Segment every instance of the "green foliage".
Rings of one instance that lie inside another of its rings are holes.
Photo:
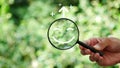
[[[54,48],[51,45],[48,41],[47,36],[47,31],[50,24],[53,20],[57,19],[62,17],[62,14],[58,12],[61,7],[65,5],[68,9],[70,11],[66,13],[66,17],[71,19],[75,21],[77,24],[80,30],[80,40],[85,40],[92,37],[101,37],[114,36],[118,38],[119,38],[120,32],[120,24],[119,26],[120,18],[120,1],[118,0],[73,0],[69,1],[57,0],[0,0],[0,68],[103,68],[95,63],[91,62],[90,63],[88,56],[83,56],[78,52],[80,51],[77,45],[73,48],[65,51],[61,51]],[[118,68],[118,65],[114,65],[116,66],[104,67],[105,68]],[[51,14],[53,11],[54,15],[52,16]]]

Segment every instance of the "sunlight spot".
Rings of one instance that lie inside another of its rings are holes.
[[[38,61],[37,60],[33,60],[32,63],[32,68],[38,68]]]

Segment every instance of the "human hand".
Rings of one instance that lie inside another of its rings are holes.
[[[102,56],[99,55],[99,53],[94,53],[90,51],[90,50],[85,48],[81,46],[80,45],[81,53],[84,55],[90,55],[89,58],[90,60],[94,62],[95,60],[99,65],[104,66],[109,66],[114,65],[120,62],[120,39],[115,38],[111,37],[107,38],[92,38],[86,41],[86,45],[87,44],[94,47],[95,49],[99,50],[105,54]]]

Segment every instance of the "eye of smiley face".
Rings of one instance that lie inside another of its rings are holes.
[[[74,30],[74,29],[70,27],[71,28],[67,28],[63,30],[64,29],[56,28],[55,27],[54,32],[57,32],[55,33],[60,35],[58,36],[54,36],[52,37],[54,41],[60,44],[65,44],[69,43],[75,39],[75,36],[71,35],[71,32],[75,31]]]

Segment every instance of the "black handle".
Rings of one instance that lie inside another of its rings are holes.
[[[77,41],[77,43],[86,48],[91,50],[91,51],[95,53],[99,53],[101,57],[102,55],[103,57],[103,53],[101,51],[97,50],[91,46],[88,45],[80,41]]]

